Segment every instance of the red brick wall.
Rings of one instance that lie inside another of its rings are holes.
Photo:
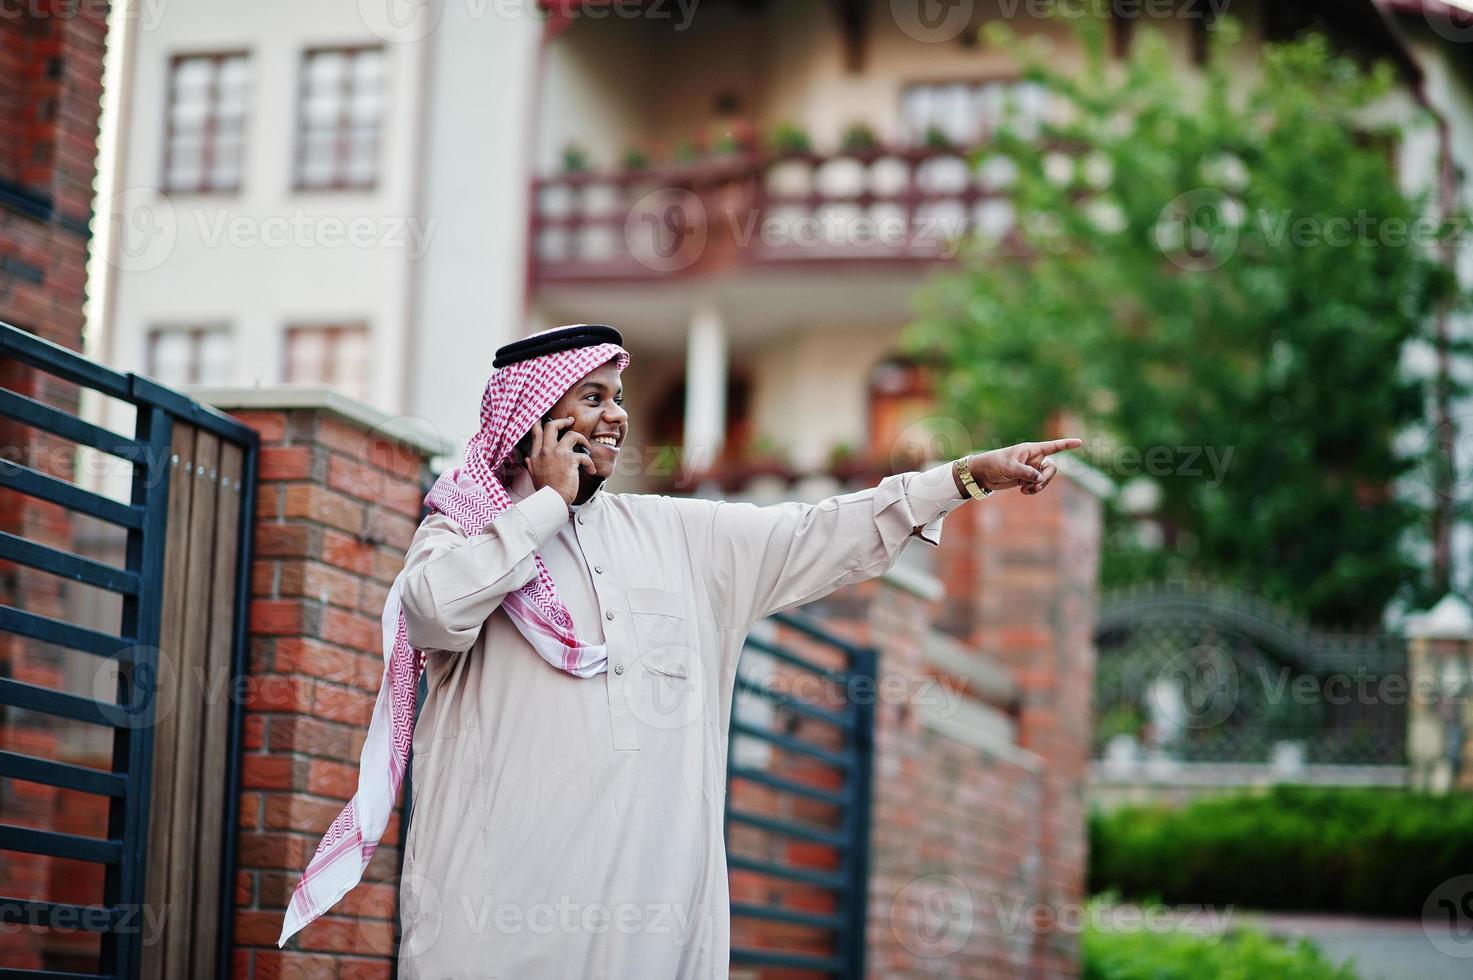
[[[43,2],[8,6],[0,20],[0,179],[9,195],[22,194],[31,205],[0,203],[0,318],[72,349],[81,349],[88,220],[95,159],[105,28],[96,5]],[[25,782],[0,779],[0,811],[8,823],[105,836],[105,809],[97,798]],[[0,855],[0,894],[66,901],[96,901],[101,893],[100,866],[6,852]],[[0,963],[17,968],[91,969],[97,946],[95,936],[4,928],[0,933]],[[0,529],[52,546],[71,547],[74,529],[65,510],[0,489]],[[74,479],[73,445],[22,426],[0,422],[0,445],[8,458],[64,479]],[[66,585],[58,578],[0,562],[0,602],[59,618],[66,618]],[[62,686],[62,656],[54,649],[7,634],[0,638],[0,674],[53,689]],[[0,748],[48,758],[65,758],[63,733],[56,724],[18,720],[12,712],[0,728]],[[0,360],[0,386],[74,412],[79,405],[75,387],[9,361]]]
[[[275,946],[289,895],[324,831],[356,789],[358,757],[382,673],[379,619],[387,593],[419,520],[424,456],[323,409],[236,412],[236,417],[259,431],[262,437],[250,622],[251,650],[243,745],[234,954],[236,977],[389,977],[400,824],[394,816],[361,884],[332,911],[304,929],[281,951]]]
[[[963,611],[946,622],[953,635],[1005,666],[1023,690],[1019,726],[1021,745],[1041,758],[1043,765],[1037,809],[1027,820],[1038,835],[1037,898],[1048,916],[1068,915],[1083,898],[1086,872],[1085,803],[1094,662],[1093,633],[1101,526],[1099,500],[1080,484],[1061,476],[1044,496],[1026,497],[1012,493],[959,509],[949,517],[938,572],[947,589],[946,603]],[[1077,934],[1065,929],[1033,929],[1030,976],[1072,976],[1078,969]]]

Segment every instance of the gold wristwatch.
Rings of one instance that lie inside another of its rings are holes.
[[[970,456],[964,456],[955,460],[953,466],[958,479],[969,495],[975,499],[982,499],[994,493],[991,489],[979,485],[971,473],[969,465]]]

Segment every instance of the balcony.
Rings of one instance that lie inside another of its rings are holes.
[[[736,268],[837,269],[921,267],[954,259],[965,242],[976,236],[1005,237],[1012,226],[1012,209],[1004,194],[1008,174],[999,166],[977,167],[971,163],[972,148],[938,146],[874,147],[830,153],[735,152],[684,165],[566,173],[537,180],[533,183],[531,273],[534,284],[624,282],[703,276]]]

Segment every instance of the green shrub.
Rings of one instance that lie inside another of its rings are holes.
[[[1082,980],[1261,980],[1357,980],[1358,974],[1350,968],[1333,966],[1310,942],[1286,945],[1253,930],[1235,930],[1219,940],[1207,939],[1188,934],[1144,932],[1121,933],[1092,928],[1085,931],[1082,943],[1083,963]]]
[[[1338,911],[1376,915],[1417,916],[1430,892],[1449,877],[1473,866],[1473,797],[1428,797],[1403,792],[1277,787],[1261,795],[1237,795],[1198,800],[1183,808],[1133,807],[1090,815],[1090,887],[1093,892],[1113,890],[1130,899],[1156,897],[1167,903],[1231,904],[1260,909]]]

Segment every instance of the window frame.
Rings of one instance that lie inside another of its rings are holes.
[[[373,384],[372,329],[367,319],[355,320],[338,320],[318,322],[307,321],[286,323],[282,333],[281,362],[281,382],[289,385],[330,387],[352,397],[367,397]],[[292,377],[292,348],[294,335],[305,333],[325,334],[332,339],[327,344],[327,355],[324,362],[328,367],[327,376],[314,380],[297,380]],[[340,342],[341,337],[350,332],[362,333],[364,345],[365,376],[361,393],[349,391],[347,385],[335,375],[332,353]]]
[[[335,125],[333,179],[326,183],[308,183],[303,180],[307,140],[307,105],[309,70],[313,58],[320,55],[335,54],[348,56],[351,70],[352,59],[371,51],[380,54],[387,77],[388,47],[383,44],[364,43],[357,44],[304,47],[298,60],[298,71],[292,167],[292,188],[295,193],[373,191],[378,188],[383,166],[382,159],[389,87],[381,81],[379,114],[375,121],[373,175],[366,181],[353,181],[346,179],[347,135],[351,128],[349,115],[352,89],[340,92],[342,102]],[[350,70],[343,75],[345,80],[352,79]]]
[[[209,182],[213,162],[218,115],[215,109],[218,102],[219,78],[222,63],[228,59],[241,59],[250,67],[253,55],[249,49],[221,49],[223,50],[177,52],[169,56],[165,80],[162,162],[158,187],[165,196],[192,195],[239,195],[246,184],[247,136],[252,118],[248,98],[242,108],[240,162],[235,183],[230,186],[213,186]],[[175,130],[174,110],[176,78],[182,62],[205,60],[213,62],[208,109],[201,137],[201,152],[200,181],[193,185],[175,185],[171,179]],[[250,92],[248,77],[248,97]]]
[[[975,97],[977,90],[989,84],[1000,83],[1013,86],[1024,85],[1038,85],[1016,72],[997,71],[973,75],[905,79],[900,84],[897,109],[898,134],[904,145],[918,148],[925,145],[925,132],[913,135],[910,131],[912,122],[907,115],[907,105],[912,92],[918,89],[927,88],[937,89],[962,86],[970,90],[970,95]],[[992,138],[994,126],[971,142],[959,142],[955,144],[958,148],[984,145]],[[1041,87],[1046,95],[1048,89]]]
[[[208,334],[221,334],[233,343],[234,335],[232,325],[226,320],[212,322],[179,324],[159,323],[148,326],[145,333],[144,374],[162,384],[173,386],[193,386],[215,383],[202,381],[199,373],[203,363],[201,356],[203,338]],[[157,369],[157,349],[160,336],[167,335],[187,335],[189,339],[188,378],[182,381],[160,378]],[[231,383],[228,379],[221,384]]]

